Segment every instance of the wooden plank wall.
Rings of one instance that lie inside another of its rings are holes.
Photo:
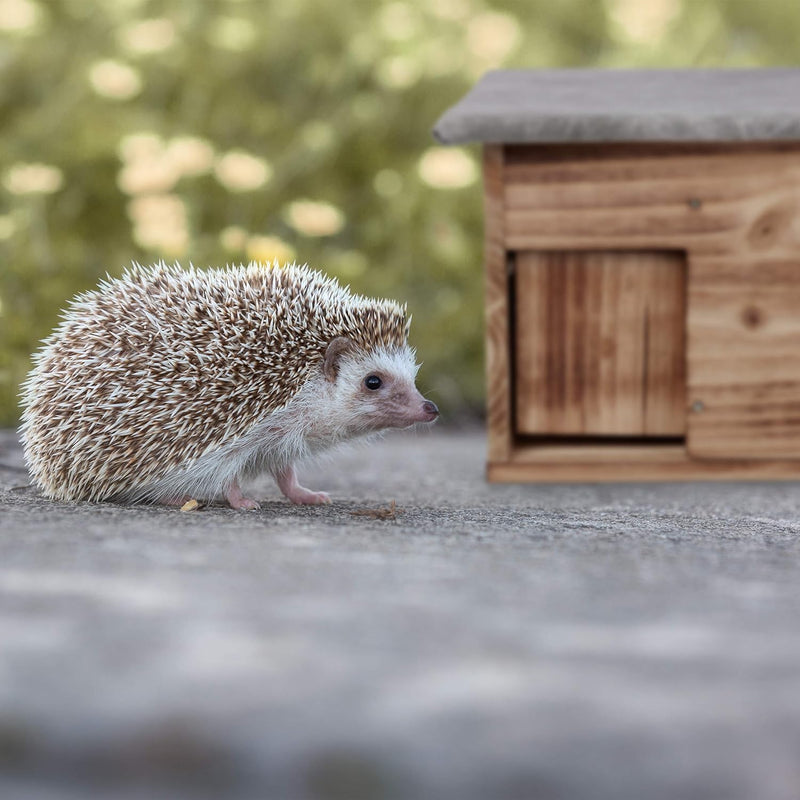
[[[511,416],[510,375],[513,361],[506,259],[509,253],[568,251],[683,251],[687,260],[687,445],[693,456],[709,464],[709,473],[726,474],[712,459],[735,459],[737,476],[767,474],[752,466],[759,459],[769,460],[773,474],[785,476],[797,473],[789,458],[800,458],[800,310],[800,180],[800,147],[797,143],[739,144],[487,146],[485,152],[487,231],[487,291],[490,463],[518,461]],[[703,467],[684,456],[688,477]],[[679,468],[677,455],[673,453],[670,470]],[[587,475],[596,471],[592,454]]]
[[[698,259],[693,263],[689,299],[689,319],[690,410],[687,446],[692,455],[704,458],[754,457],[759,458],[800,458],[800,256],[792,260]]]
[[[800,227],[795,223],[800,207],[800,145],[776,145],[746,148],[706,145],[683,146],[629,145],[587,145],[583,146],[506,147],[505,171],[505,246],[510,250],[684,250],[692,257],[764,255],[796,259],[800,250]]]

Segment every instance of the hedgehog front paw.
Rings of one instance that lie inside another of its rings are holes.
[[[255,510],[260,509],[260,504],[256,501],[250,498],[242,496],[242,498],[236,501],[229,501],[231,508],[238,510]]]
[[[240,510],[255,510],[260,508],[260,504],[256,501],[243,495],[237,481],[234,481],[226,493],[226,498],[232,509]]]
[[[287,496],[293,503],[298,504],[320,505],[333,503],[328,493],[322,492],[317,492],[306,489],[304,487],[298,486],[292,494]]]
[[[296,504],[305,504],[314,505],[331,504],[331,497],[325,492],[314,492],[300,485],[297,480],[296,472],[293,466],[289,466],[275,475],[276,481],[282,493],[292,502]]]

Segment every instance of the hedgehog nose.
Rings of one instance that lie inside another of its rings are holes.
[[[423,411],[428,414],[430,414],[432,418],[434,418],[439,415],[439,411],[437,405],[431,401],[427,400],[423,403]]]

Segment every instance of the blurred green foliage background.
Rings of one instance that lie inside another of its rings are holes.
[[[132,261],[177,260],[202,265],[275,258],[305,261],[334,275],[360,292],[406,300],[413,315],[412,341],[424,363],[419,386],[453,417],[481,413],[483,396],[482,215],[478,148],[437,148],[429,132],[435,120],[487,70],[495,67],[750,66],[795,64],[800,54],[800,4],[795,0],[517,0],[491,3],[480,0],[347,0],[0,0],[0,425],[16,423],[18,386],[28,370],[30,353],[57,322],[59,311],[74,293],[90,288],[107,272],[114,275]]]

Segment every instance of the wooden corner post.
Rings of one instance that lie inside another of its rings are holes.
[[[511,367],[510,294],[505,232],[504,174],[504,149],[502,145],[486,144],[483,150],[485,233],[484,255],[486,288],[486,343],[488,454],[489,464],[508,461],[511,455],[513,434],[511,392]]]

